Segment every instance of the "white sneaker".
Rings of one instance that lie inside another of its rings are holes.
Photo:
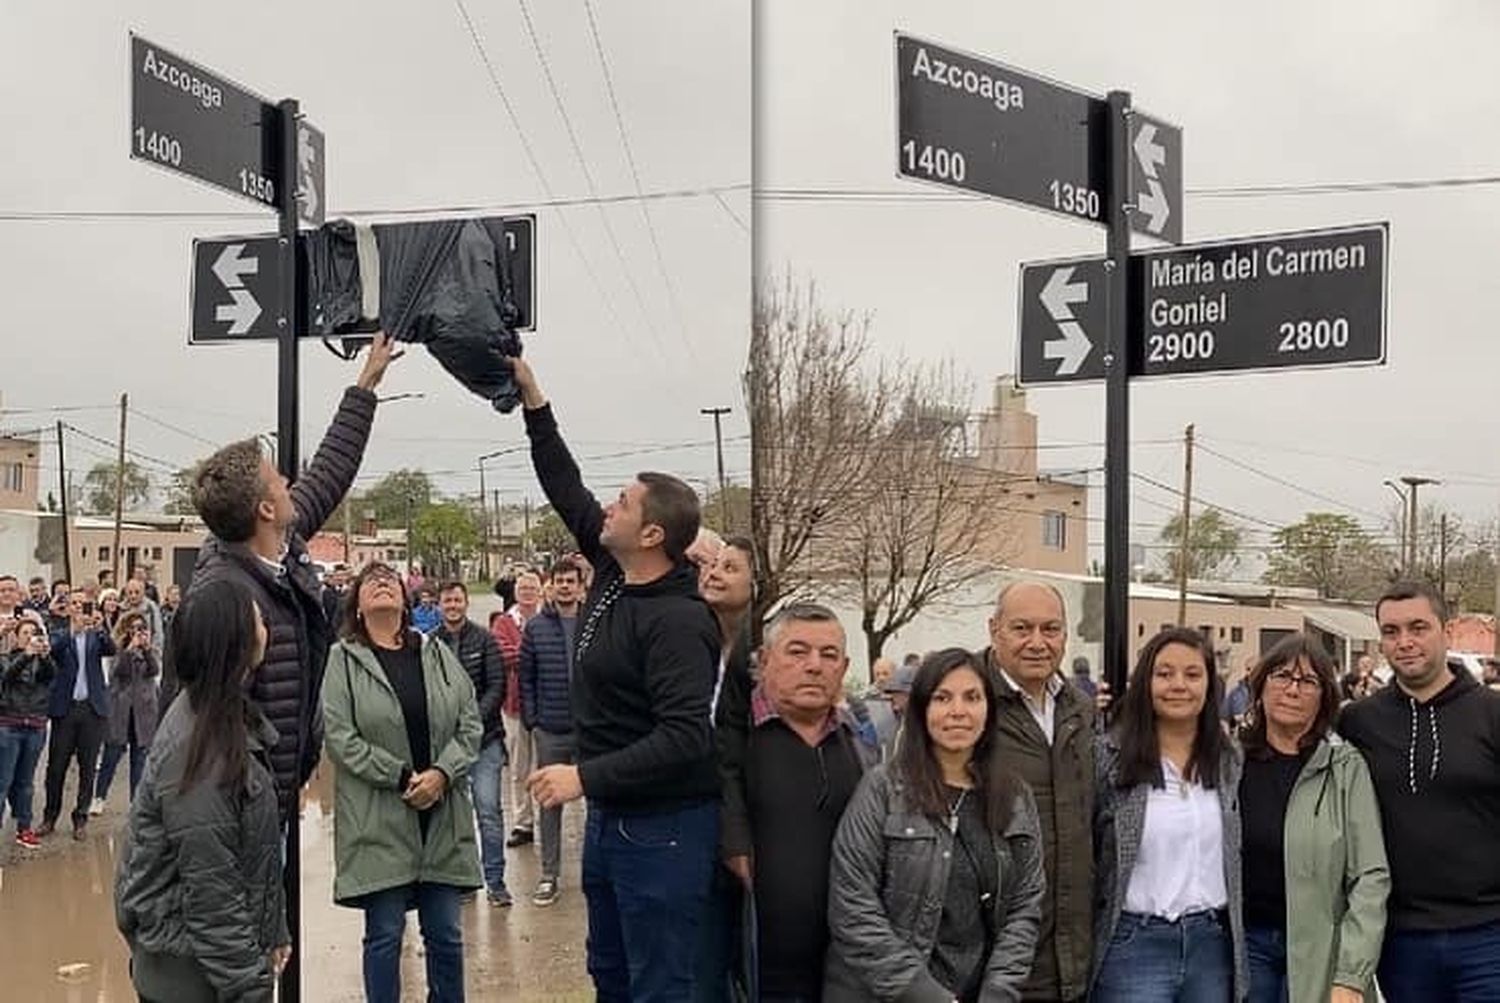
[[[104,813],[106,806],[104,799],[96,797],[91,804],[88,813],[91,816],[98,816]]]

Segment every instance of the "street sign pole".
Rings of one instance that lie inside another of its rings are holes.
[[[1116,707],[1122,699],[1129,674],[1129,501],[1130,497],[1129,416],[1129,286],[1130,220],[1128,202],[1130,162],[1130,93],[1113,90],[1108,96],[1108,112],[1105,132],[1108,157],[1107,183],[1106,300],[1105,382],[1106,386],[1104,632],[1104,678],[1108,682]]]
[[[299,101],[287,99],[280,102],[280,164],[283,183],[277,193],[279,228],[277,264],[283,292],[277,307],[281,314],[277,322],[278,352],[278,394],[277,453],[280,472],[291,482],[299,475],[299,372],[298,333],[296,329],[297,305],[301,300],[296,257],[299,216],[297,183]],[[281,977],[281,1003],[300,1003],[300,959],[302,954],[300,932],[300,848],[298,800],[294,797],[287,821],[284,880],[292,955]]]

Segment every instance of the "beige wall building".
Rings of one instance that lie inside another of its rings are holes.
[[[129,515],[121,526],[119,573],[121,581],[130,577],[137,567],[145,567],[160,589],[174,583],[184,586],[189,579],[201,546],[206,538],[206,531],[196,517],[149,515]],[[113,520],[93,517],[78,517],[70,528],[71,567],[73,582],[97,581],[98,572],[112,566]],[[60,561],[55,567],[57,576],[62,576]]]
[[[40,499],[39,479],[40,457],[40,445],[38,441],[30,438],[0,434],[0,510],[12,510],[33,511],[37,509]]]

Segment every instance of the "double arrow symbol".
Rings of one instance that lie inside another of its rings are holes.
[[[1155,142],[1157,126],[1150,122],[1144,122],[1132,145],[1137,159],[1146,177],[1147,192],[1137,194],[1137,208],[1148,216],[1147,229],[1154,234],[1162,233],[1171,211],[1164,189],[1158,179],[1157,168],[1166,164],[1167,153],[1164,147]]]
[[[1073,315],[1072,306],[1087,302],[1089,293],[1088,282],[1071,282],[1075,266],[1064,266],[1054,270],[1040,294],[1041,301],[1061,332],[1062,338],[1046,341],[1043,346],[1044,359],[1059,360],[1057,375],[1064,376],[1076,374],[1092,350],[1093,344]]]
[[[258,274],[258,257],[241,257],[245,244],[228,244],[220,253],[211,269],[232,297],[234,303],[216,306],[216,321],[230,323],[229,335],[241,335],[247,333],[262,313],[262,308],[251,293],[243,285],[243,276]]]

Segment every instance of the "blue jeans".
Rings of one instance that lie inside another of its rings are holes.
[[[1090,998],[1093,1003],[1230,1003],[1233,991],[1233,949],[1227,920],[1222,913],[1189,913],[1176,921],[1132,913],[1120,914]]]
[[[587,967],[593,979],[598,1003],[690,1003],[694,997],[695,967],[700,954],[702,930],[717,856],[719,809],[717,802],[704,803],[650,814],[624,815],[590,805],[587,812],[582,865],[582,883],[588,910]]]
[[[365,915],[365,933],[363,943],[363,978],[367,1003],[401,1003],[400,960],[407,911],[417,909],[426,956],[426,971],[429,1003],[460,1003],[464,1000],[463,947],[460,920],[460,889],[449,885],[418,883],[369,894],[360,901]]]
[[[1500,921],[1479,926],[1447,931],[1388,930],[1378,970],[1379,988],[1389,1003],[1426,1003],[1430,1001],[1455,1001],[1459,1003],[1486,1003],[1500,1000]]]
[[[0,822],[3,822],[5,804],[8,799],[18,831],[32,828],[33,808],[34,776],[46,738],[46,729],[0,726]]]
[[[126,750],[126,744],[106,743],[96,783],[95,798],[106,800],[118,765]],[[129,768],[129,792],[132,802],[143,773],[149,747],[141,745],[137,739],[133,716],[128,724]]]
[[[1287,1003],[1289,989],[1287,981],[1287,947],[1285,931],[1281,929],[1257,927],[1248,927],[1246,931],[1246,945],[1249,986],[1248,1003]]]
[[[505,759],[505,743],[497,738],[481,746],[478,758],[470,769],[469,780],[479,829],[481,856],[485,883],[489,893],[496,894],[505,891],[505,835],[500,794],[500,778]]]

